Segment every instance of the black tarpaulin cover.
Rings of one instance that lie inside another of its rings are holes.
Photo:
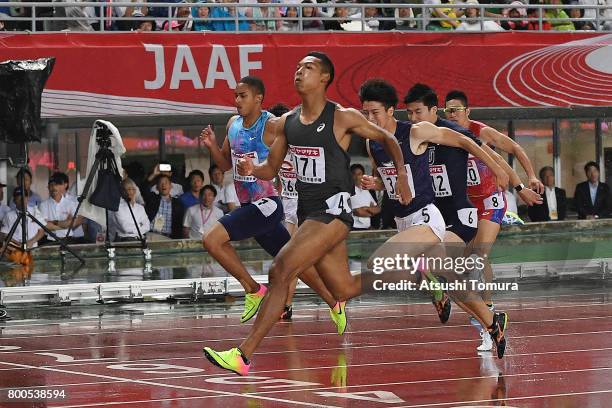
[[[44,86],[53,68],[55,57],[32,60],[15,60],[0,62],[0,141],[8,143],[22,143],[41,140],[41,99]]]

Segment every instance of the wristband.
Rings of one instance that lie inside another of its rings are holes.
[[[520,184],[514,187],[514,189],[518,192],[522,191],[525,187],[523,183],[520,183]]]

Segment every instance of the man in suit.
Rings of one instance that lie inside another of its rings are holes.
[[[577,184],[574,197],[578,219],[594,219],[607,217],[610,215],[611,205],[610,189],[608,185],[599,181],[600,173],[598,164],[594,162],[588,162],[584,167],[587,178],[587,181]]]
[[[554,186],[554,169],[549,166],[544,166],[539,173],[540,179],[545,187],[545,191],[541,195],[543,199],[543,204],[535,205],[528,207],[528,214],[531,221],[536,222],[549,221],[564,220],[566,216],[567,205],[566,194],[565,190]]]
[[[156,183],[157,190],[159,194],[146,190],[147,196],[145,200],[145,210],[151,223],[150,231],[147,235],[148,240],[181,239],[183,236],[183,223],[184,209],[179,199],[171,197],[171,192],[172,184],[170,178],[167,174],[161,174],[157,176]]]

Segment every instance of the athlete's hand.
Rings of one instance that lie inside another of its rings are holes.
[[[529,179],[528,184],[529,188],[535,192],[539,194],[543,194],[544,192],[544,186],[542,182],[538,179],[534,177]]]
[[[523,201],[529,206],[532,206],[538,204],[542,204],[543,200],[540,194],[537,193],[530,188],[523,188],[518,194]]]
[[[203,129],[200,135],[200,138],[206,147],[210,149],[214,142],[215,144],[216,142],[216,137],[211,125],[209,125],[204,129]]]
[[[379,178],[367,175],[363,175],[361,179],[360,186],[360,188],[368,190],[381,190],[381,183]]]
[[[497,182],[497,186],[503,191],[507,190],[508,185],[509,181],[509,177],[507,173],[499,166],[496,167],[498,168],[494,170],[496,177]]]
[[[396,186],[396,195],[398,196],[400,204],[404,205],[408,205],[412,201],[413,197],[409,186],[408,177],[405,172],[398,175]]]
[[[251,158],[247,156],[244,157],[237,160],[237,165],[236,165],[239,175],[244,176],[251,176],[254,170],[254,166],[253,162]]]

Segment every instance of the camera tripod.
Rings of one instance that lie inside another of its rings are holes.
[[[97,121],[93,124],[96,132],[96,142],[99,148],[94,161],[87,178],[82,193],[77,197],[78,204],[69,227],[67,236],[69,236],[74,226],[74,222],[82,204],[88,195],[94,178],[98,174],[98,170],[108,170],[116,179],[121,180],[114,154],[111,149],[111,138],[112,132],[104,123]],[[121,197],[125,200],[138,235],[144,256],[147,260],[151,258],[151,252],[147,245],[146,238],[141,232],[132,209],[132,207],[127,197],[121,192]],[[109,219],[108,212],[109,208],[104,208],[105,212],[106,229],[105,234],[105,247],[109,258],[115,258],[115,248],[112,244],[109,234]]]

